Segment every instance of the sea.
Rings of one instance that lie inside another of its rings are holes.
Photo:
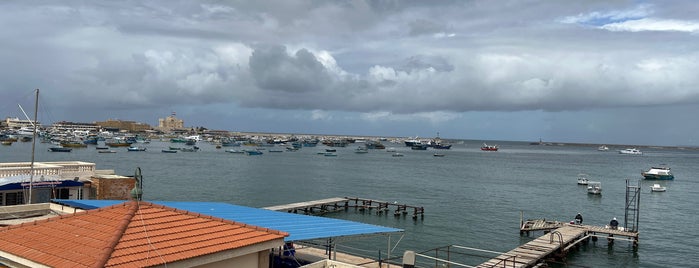
[[[506,252],[543,234],[519,235],[520,217],[570,222],[577,213],[583,214],[585,224],[604,226],[615,216],[623,227],[627,182],[641,187],[639,230],[639,244],[636,249],[627,240],[610,244],[604,239],[588,242],[570,252],[564,262],[554,263],[552,267],[699,267],[699,238],[697,234],[699,185],[699,150],[692,148],[639,147],[644,155],[624,155],[617,152],[625,147],[609,145],[610,151],[597,151],[597,146],[589,145],[553,144],[548,146],[509,141],[486,141],[501,148],[495,152],[480,151],[483,141],[454,140],[451,150],[413,150],[398,143],[384,143],[387,148],[392,147],[404,157],[395,157],[385,150],[372,150],[361,155],[353,151],[360,143],[337,148],[336,156],[319,155],[329,146],[303,147],[299,151],[269,152],[255,156],[229,153],[209,143],[198,142],[199,152],[160,153],[170,146],[184,146],[164,141],[139,144],[148,148],[146,152],[127,152],[126,148],[112,148],[116,153],[98,153],[94,146],[73,149],[71,153],[49,152],[50,143],[36,143],[35,161],[84,161],[96,163],[97,169],[113,169],[118,175],[133,175],[138,167],[143,174],[144,201],[194,201],[221,202],[253,207],[262,207],[337,197],[357,197],[424,207],[424,217],[397,216],[352,210],[332,213],[323,216],[403,229],[405,233],[391,235],[389,242],[385,236],[338,238],[338,250],[374,257],[386,257],[390,247],[394,258],[409,249],[427,255],[436,248],[453,245],[499,252]],[[31,160],[31,142],[17,142],[10,146],[0,146],[0,162],[27,162]],[[640,172],[661,164],[671,167],[676,179],[669,181],[644,181]],[[598,196],[587,194],[585,187],[576,184],[579,173],[588,174],[590,180],[602,182],[603,193]],[[463,254],[459,262],[468,265],[477,265],[494,254]],[[418,267],[435,267],[435,261],[418,257]],[[653,182],[667,187],[667,192],[650,192]],[[434,157],[435,152],[442,153],[444,157]]]

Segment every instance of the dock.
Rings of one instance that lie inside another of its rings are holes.
[[[355,197],[336,197],[331,198],[302,202],[273,206],[262,208],[267,210],[282,211],[292,213],[302,213],[306,215],[321,215],[327,213],[339,211],[345,211],[351,208],[361,212],[368,211],[372,211],[378,214],[388,214],[392,211],[395,216],[407,215],[412,212],[411,217],[415,219],[424,217],[424,207],[403,204],[396,202],[391,202]]]
[[[622,228],[618,229],[614,229],[606,227],[565,223],[555,221],[537,220],[528,220],[521,225],[520,234],[527,233],[534,231],[545,231],[543,235],[508,252],[504,253],[481,264],[475,267],[483,268],[490,267],[510,267],[517,268],[536,267],[548,259],[564,259],[570,250],[577,247],[580,243],[588,241],[588,239],[595,241],[599,238],[606,238],[611,244],[616,240],[622,240],[631,241],[635,247],[638,243],[638,233],[626,231]]]

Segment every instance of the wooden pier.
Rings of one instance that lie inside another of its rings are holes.
[[[606,227],[565,223],[555,221],[537,220],[529,220],[522,223],[520,230],[520,234],[529,233],[533,231],[544,231],[545,234],[508,252],[504,253],[481,264],[475,267],[483,268],[490,267],[511,267],[515,268],[526,267],[536,267],[548,259],[564,259],[570,249],[577,247],[581,242],[585,242],[589,239],[595,241],[599,238],[607,238],[608,242],[612,243],[616,240],[622,240],[631,241],[635,247],[638,243],[638,233],[625,231],[621,229],[613,229]]]
[[[420,207],[392,202],[383,201],[354,197],[332,198],[310,201],[267,207],[262,208],[277,211],[283,211],[291,213],[302,213],[308,215],[318,215],[353,208],[359,211],[373,211],[377,214],[390,213],[392,209],[394,216],[406,215],[412,212],[411,217],[415,219],[424,217],[424,208]]]

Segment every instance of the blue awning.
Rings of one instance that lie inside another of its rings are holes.
[[[270,210],[234,205],[225,203],[209,202],[152,201],[147,201],[152,203],[203,214],[238,222],[286,232],[290,234],[284,241],[302,241],[350,236],[384,234],[404,232],[402,229],[393,228],[344,220],[274,211]],[[54,199],[53,202],[72,207],[88,210],[123,203],[123,200],[78,200]]]

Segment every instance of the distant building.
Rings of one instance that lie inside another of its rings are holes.
[[[122,130],[132,132],[144,132],[153,128],[150,125],[143,123],[132,121],[117,120],[113,119],[109,119],[101,122],[96,122],[94,123],[105,129],[113,130],[117,130],[121,131]]]
[[[179,129],[184,129],[184,121],[175,117],[175,113],[174,111],[171,115],[165,118],[160,118],[159,121],[158,129],[164,132],[168,132]]]
[[[5,127],[10,128],[17,129],[25,127],[28,128],[32,128],[33,126],[32,121],[28,120],[22,120],[18,118],[12,118],[8,117],[3,121],[2,122],[2,126]]]
[[[63,131],[80,131],[97,132],[100,130],[100,126],[94,123],[81,123],[77,122],[59,121],[61,122],[56,122],[52,124],[52,128],[56,130]]]

